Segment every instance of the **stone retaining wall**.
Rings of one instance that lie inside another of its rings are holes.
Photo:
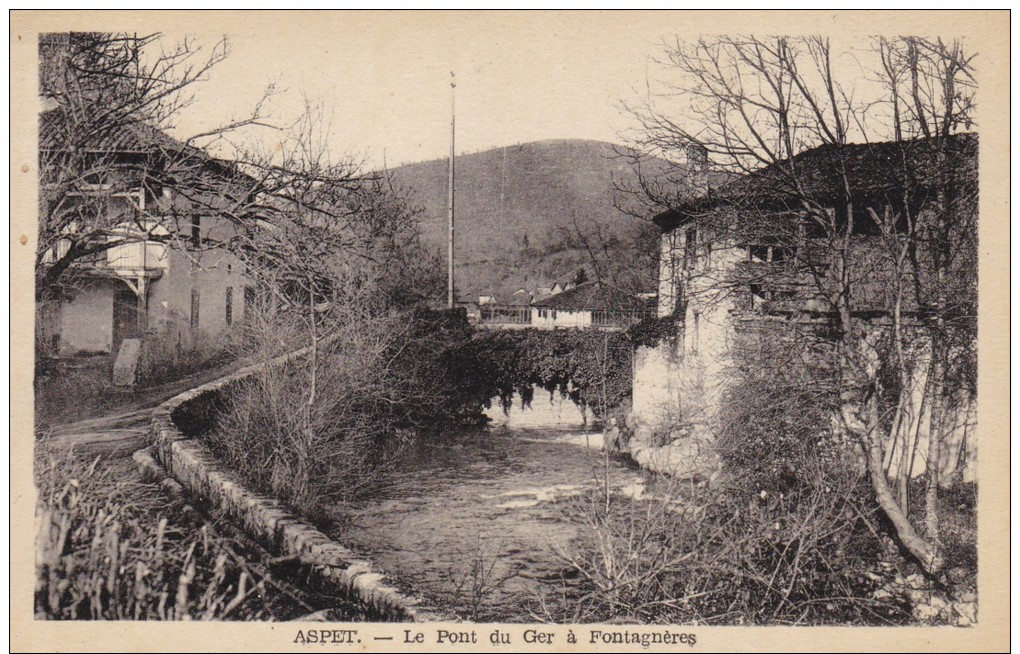
[[[368,613],[384,620],[407,621],[441,620],[445,617],[424,609],[418,600],[405,595],[386,583],[383,575],[373,571],[370,562],[359,557],[271,498],[259,495],[245,488],[238,475],[219,461],[204,443],[187,435],[178,427],[181,421],[208,407],[210,398],[214,398],[225,388],[257,372],[262,365],[254,365],[180,394],[164,403],[154,411],[151,424],[153,453],[168,474],[182,486],[196,503],[209,510],[226,515],[238,526],[273,552],[285,557],[293,557],[310,566],[326,584],[336,589],[339,594],[362,605]],[[308,354],[309,348],[305,348],[274,359],[269,365],[281,365]]]

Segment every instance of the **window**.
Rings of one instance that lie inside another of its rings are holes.
[[[698,236],[697,227],[693,226],[686,230],[686,235],[684,245],[684,253],[686,261],[694,258],[697,252]]]
[[[693,327],[691,337],[690,352],[696,354],[698,350],[700,327],[700,312],[693,312]]]
[[[244,304],[243,311],[245,316],[250,315],[251,312],[255,310],[256,296],[256,290],[254,286],[244,286]]]
[[[226,287],[225,306],[225,322],[228,327],[232,325],[233,317],[233,287]]]
[[[778,263],[784,261],[790,256],[787,248],[776,245],[756,244],[748,246],[748,253],[749,261],[756,263]]]
[[[191,232],[190,241],[192,246],[196,248],[200,247],[202,243],[201,230],[201,216],[197,215],[193,215],[191,219]]]
[[[750,304],[749,309],[754,310],[763,309],[768,299],[766,290],[761,284],[750,284],[749,289]]]
[[[200,294],[199,289],[193,287],[191,294],[191,308],[190,325],[192,329],[197,329],[199,326],[200,298]]]

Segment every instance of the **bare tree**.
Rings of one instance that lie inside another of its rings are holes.
[[[888,517],[902,543],[931,574],[943,567],[934,508],[938,487],[939,445],[946,431],[941,405],[948,400],[942,379],[954,365],[959,373],[961,353],[951,365],[949,351],[966,352],[973,323],[975,184],[973,139],[957,138],[955,133],[972,125],[973,94],[972,59],[960,45],[915,38],[877,41],[870,60],[883,89],[876,98],[859,98],[856,77],[841,78],[846,65],[823,37],[722,37],[667,45],[665,65],[680,80],[668,83],[644,105],[630,108],[641,124],[636,151],[682,162],[675,176],[682,184],[642,183],[645,204],[660,211],[678,207],[702,225],[693,244],[690,237],[674,245],[684,249],[678,285],[704,302],[719,301],[758,287],[765,303],[790,309],[807,299],[815,316],[826,315],[837,356],[833,376],[844,427],[857,437],[866,455],[869,477],[878,505]],[[932,351],[924,394],[937,406],[930,412],[928,508],[924,534],[910,517],[904,476],[897,490],[891,487],[884,467],[897,436],[895,427],[907,421],[920,358],[908,344],[919,327],[927,332]],[[747,250],[750,264],[722,271],[694,255],[711,247]],[[867,141],[893,142],[881,167],[875,166]],[[959,301],[950,301],[949,271],[963,281]],[[683,117],[660,104],[668,99],[684,103]],[[889,330],[872,319],[877,309],[891,323]],[[688,297],[676,303],[682,317]],[[890,282],[876,294],[876,280]],[[899,381],[889,387],[886,373]]]
[[[436,386],[410,382],[430,360],[406,356],[421,339],[408,311],[439,294],[441,267],[435,266],[420,242],[418,215],[384,176],[362,173],[357,162],[330,150],[330,120],[321,107],[308,102],[305,113],[273,143],[255,143],[239,153],[238,167],[250,191],[225,198],[220,211],[232,212],[240,226],[219,246],[229,248],[239,259],[256,292],[250,315],[247,309],[242,353],[267,363],[284,351],[307,345],[307,355],[282,367],[267,365],[230,398],[216,445],[252,482],[317,516],[337,508],[374,485],[372,470],[385,456],[380,442],[406,426],[405,416],[421,407],[440,403]]]
[[[264,105],[275,91],[271,84],[249,115],[179,141],[166,135],[182,111],[194,101],[192,91],[230,52],[225,38],[208,47],[189,37],[171,45],[159,34],[61,33],[40,36],[40,92],[44,101],[40,119],[39,168],[40,172],[39,233],[35,265],[37,296],[59,295],[74,275],[78,263],[91,263],[111,249],[128,243],[162,239],[177,232],[166,222],[173,217],[163,202],[169,192],[188,197],[204,197],[204,202],[223,194],[222,188],[209,193],[211,183],[236,185],[238,178],[230,166],[216,161],[201,149],[242,128],[264,125]]]
[[[589,269],[585,273],[584,281],[593,281],[610,284],[634,293],[643,292],[654,286],[654,273],[658,255],[656,246],[657,230],[645,221],[635,221],[614,233],[604,221],[592,216],[574,213],[570,227],[562,226],[556,230],[557,247],[577,250],[583,254],[584,265]]]

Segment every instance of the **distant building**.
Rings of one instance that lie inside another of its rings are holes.
[[[536,328],[545,329],[570,328],[586,328],[621,329],[640,321],[651,313],[648,303],[633,295],[608,284],[597,282],[587,282],[546,298],[533,302],[531,308],[531,325]]]

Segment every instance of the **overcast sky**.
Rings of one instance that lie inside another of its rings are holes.
[[[230,58],[218,65],[198,91],[195,104],[181,117],[179,134],[195,133],[250,110],[271,79],[287,90],[272,103],[271,114],[281,123],[300,114],[303,96],[322,102],[333,115],[333,150],[367,157],[371,166],[402,163],[445,157],[449,150],[450,71],[457,72],[457,153],[465,153],[497,146],[553,138],[579,138],[620,141],[620,132],[633,124],[618,110],[620,100],[638,98],[653,57],[661,52],[661,40],[684,29],[683,17],[674,13],[669,21],[656,14],[547,14],[403,15],[387,14],[319,14],[313,22],[290,23],[269,34],[262,23],[246,28],[243,23],[230,33]],[[219,35],[200,32],[201,40],[211,45]]]

